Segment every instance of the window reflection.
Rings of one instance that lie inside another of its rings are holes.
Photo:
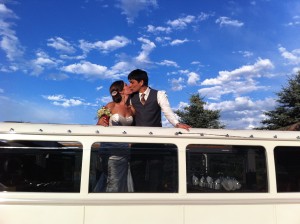
[[[277,147],[274,149],[275,163],[276,172],[277,190],[279,192],[300,192],[300,163],[299,165],[300,157],[300,147],[296,147],[280,146],[281,147]]]
[[[89,192],[111,192],[115,193],[120,192],[148,192],[152,193],[159,192],[178,192],[178,172],[177,151],[177,147],[172,144],[134,143],[122,143],[103,142],[93,144],[92,148],[90,174],[90,181]]]
[[[259,146],[247,146],[215,145],[200,145],[195,144],[191,145],[188,145],[186,154],[187,162],[187,190],[189,193],[212,192],[267,192],[267,176],[265,152],[264,148]]]
[[[82,159],[82,147],[80,143],[76,142],[39,141],[6,141],[2,140],[0,143],[0,191],[34,192],[79,192],[80,190],[81,169]]]

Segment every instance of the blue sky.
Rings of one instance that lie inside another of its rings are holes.
[[[112,82],[119,79],[127,81],[127,75],[132,69],[140,68],[148,71],[150,87],[166,91],[173,109],[179,109],[188,104],[191,94],[200,93],[205,99],[208,109],[221,109],[221,122],[231,129],[249,129],[260,125],[260,121],[264,118],[263,112],[275,108],[276,93],[287,83],[288,76],[296,73],[300,68],[300,2],[296,0],[241,0],[237,1],[203,0],[184,0],[163,1],[157,0],[72,0],[0,0],[0,121],[12,121],[77,124],[96,124],[95,116],[97,109],[111,100],[108,89]],[[167,122],[164,118],[164,126],[169,126]]]

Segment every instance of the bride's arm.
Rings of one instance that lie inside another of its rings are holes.
[[[105,127],[109,125],[109,118],[106,116],[100,116],[102,117],[98,118],[97,125],[105,126]],[[113,108],[114,106],[114,102],[111,102],[109,103],[105,106],[103,107],[106,108],[112,113]]]

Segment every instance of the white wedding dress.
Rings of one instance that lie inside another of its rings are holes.
[[[118,114],[113,114],[110,118],[109,122],[109,126],[131,126],[133,122],[133,118],[132,116],[126,117],[123,116]]]
[[[130,153],[129,143],[108,143],[110,144],[109,148],[110,154],[108,161],[108,170],[107,179],[106,192],[132,192],[134,191],[133,187],[133,183],[129,165]],[[125,117],[119,114],[113,114],[110,118],[109,122],[109,126],[128,126],[132,125],[133,121],[133,116]]]

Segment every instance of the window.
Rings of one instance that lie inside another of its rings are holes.
[[[79,192],[80,190],[81,169],[82,159],[82,146],[77,142],[38,141],[10,141],[0,140],[0,191],[27,192]]]
[[[295,147],[282,146],[278,147],[275,147],[274,151],[276,175],[277,189],[278,192],[300,192],[300,162],[299,164],[300,158],[300,147]]]
[[[187,189],[188,193],[216,192],[267,192],[267,174],[265,152],[265,148],[258,146],[244,146],[222,145],[203,145],[191,144],[193,145],[188,145],[186,153],[187,163]]]
[[[172,144],[134,143],[118,143],[103,142],[99,143],[94,143],[92,147],[89,186],[89,192],[147,192],[151,193],[160,192],[178,192],[178,170],[177,147]]]

